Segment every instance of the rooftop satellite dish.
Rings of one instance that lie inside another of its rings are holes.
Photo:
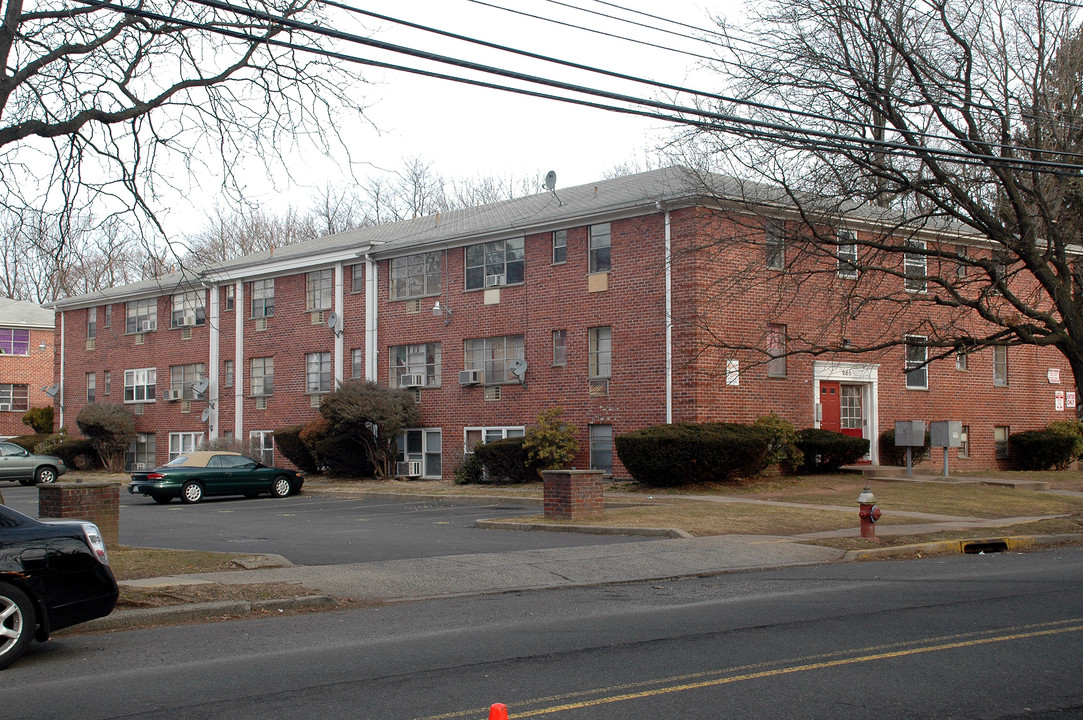
[[[193,391],[198,395],[201,396],[205,394],[209,387],[209,381],[206,379],[200,379],[199,381],[195,382],[192,386]]]
[[[520,359],[515,359],[509,365],[509,369],[511,373],[517,377],[522,378],[527,369],[527,361]]]
[[[336,330],[339,324],[339,315],[335,312],[331,312],[327,317],[327,325],[331,330]]]
[[[43,389],[46,395],[50,397],[55,397],[58,393],[60,388],[59,384],[55,384]]]
[[[544,186],[546,190],[551,191],[555,190],[556,182],[556,175],[555,171],[550,170],[546,175],[544,181]]]
[[[210,408],[204,408],[201,415],[201,419],[204,423],[209,419],[211,412]]]

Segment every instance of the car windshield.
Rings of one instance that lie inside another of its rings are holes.
[[[183,465],[188,461],[188,456],[184,455],[180,455],[166,463],[166,466],[176,466]]]

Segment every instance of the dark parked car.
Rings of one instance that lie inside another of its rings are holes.
[[[8,442],[0,442],[0,480],[17,480],[23,485],[30,485],[40,483],[51,483],[56,481],[58,477],[67,471],[67,467],[64,461],[59,457],[33,454],[16,444]]]
[[[53,631],[108,615],[115,607],[118,597],[118,588],[108,563],[106,548],[98,528],[93,523],[77,521],[39,521],[0,504],[0,669],[7,667],[24,653],[32,638],[44,642]]]
[[[239,453],[214,451],[195,451],[178,456],[165,465],[149,471],[132,472],[128,491],[133,494],[141,493],[160,503],[167,503],[176,496],[186,503],[199,503],[205,496],[220,495],[242,495],[252,498],[264,493],[281,498],[300,491],[304,481],[302,473],[296,471],[267,466]]]

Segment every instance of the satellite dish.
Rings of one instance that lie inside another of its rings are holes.
[[[209,387],[209,381],[206,379],[200,379],[199,381],[195,382],[192,386],[193,391],[200,396],[204,395]]]
[[[555,171],[550,170],[546,175],[544,181],[544,186],[546,190],[553,191],[556,185],[556,175]]]
[[[327,326],[332,330],[336,330],[339,324],[339,315],[335,312],[330,312],[327,318]]]
[[[55,397],[58,393],[60,388],[59,384],[55,384],[43,389],[46,395],[50,397]]]
[[[509,365],[509,369],[511,373],[517,377],[522,378],[527,369],[527,361],[520,359],[515,359]]]
[[[204,423],[209,419],[211,412],[210,408],[204,408],[201,415],[201,419]]]

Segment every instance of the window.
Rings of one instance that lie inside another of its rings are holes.
[[[364,377],[364,352],[362,348],[356,348],[351,350],[351,378],[356,379],[360,379]]]
[[[441,343],[418,344],[394,346],[390,348],[390,370],[391,388],[403,388],[402,379],[404,375],[422,375],[421,386],[428,387],[440,386],[441,358]]]
[[[364,291],[364,281],[363,264],[355,264],[350,266],[351,272],[351,293],[360,293]]]
[[[839,230],[837,236],[837,275],[841,278],[856,279],[858,275],[858,258],[857,247],[853,233],[847,230]]]
[[[607,474],[612,474],[613,444],[612,425],[589,425],[590,459],[590,470],[602,470]]]
[[[567,330],[553,330],[553,366],[565,366],[567,363]]]
[[[326,352],[306,354],[306,393],[328,393],[331,389],[331,352]]]
[[[107,396],[111,395],[111,371],[103,371],[103,394]]]
[[[926,292],[927,288],[926,274],[927,276],[926,264],[925,245],[924,241],[910,240],[905,244],[910,251],[904,253],[904,287],[907,292]]]
[[[508,426],[504,427],[496,426],[494,427],[470,427],[464,428],[464,453],[472,454],[476,445],[512,437],[523,437],[526,429],[522,426]]]
[[[552,264],[562,264],[566,262],[567,258],[567,230],[558,230],[553,232],[552,243],[553,249]]]
[[[926,338],[922,336],[907,336],[905,346],[905,384],[907,388],[916,389],[928,389],[928,369],[927,365],[928,355],[928,349],[925,345]]]
[[[1009,448],[1010,426],[994,426],[995,459],[1007,459],[1009,456]]]
[[[612,360],[611,343],[611,327],[590,327],[588,331],[589,343],[588,350],[589,378],[611,378],[611,364]]]
[[[86,373],[86,395],[87,403],[92,403],[96,401],[96,373]]]
[[[505,240],[499,240],[466,247],[466,290],[495,286],[524,283],[525,267],[524,237]]]
[[[843,430],[861,430],[863,417],[862,412],[862,387],[854,385],[842,385],[840,389],[840,425]]]
[[[155,435],[148,433],[138,433],[131,443],[126,454],[125,469],[129,471],[133,470],[154,468],[156,464],[156,458]]]
[[[390,270],[391,300],[437,295],[442,292],[442,266],[443,252],[435,251],[391,259]]]
[[[0,329],[0,354],[24,356],[29,356],[30,334],[30,330],[12,329]]]
[[[25,412],[29,410],[29,385],[25,384],[0,384],[0,411],[17,412]]]
[[[273,394],[274,357],[261,357],[250,359],[251,396],[269,396]]]
[[[181,432],[177,433],[170,433],[169,438],[169,460],[171,461],[180,455],[196,451],[203,442],[204,436],[203,432]]]
[[[267,430],[260,431],[250,431],[249,438],[250,447],[254,453],[263,464],[270,466],[274,464],[274,450],[273,431]]]
[[[225,298],[224,307],[225,311],[233,311],[235,308],[235,300],[236,286],[231,284],[225,286]]]
[[[1008,386],[1008,346],[1004,345],[997,345],[993,347],[994,354],[993,371],[994,386],[1000,387],[1004,387]]]
[[[328,310],[332,307],[333,275],[333,269],[326,269],[306,273],[306,311],[313,311]]]
[[[968,371],[968,352],[964,349],[959,349],[956,354],[956,361],[955,366],[957,371]]]
[[[234,383],[234,360],[225,360],[223,363],[223,387],[233,387]]]
[[[968,271],[967,248],[963,245],[956,245],[954,248],[955,254],[960,257],[955,261],[955,268],[956,276],[960,278],[966,277]]]
[[[97,307],[87,309],[87,325],[86,336],[87,340],[96,338],[97,322]]]
[[[969,433],[969,426],[964,424],[961,428],[960,441],[960,446],[958,452],[958,456],[961,458],[970,458]]]
[[[270,279],[252,281],[251,288],[252,295],[251,302],[251,314],[253,318],[270,317],[274,316],[274,278]]]
[[[782,270],[785,265],[785,240],[780,225],[775,221],[768,219],[765,223],[766,261],[766,265],[768,269],[777,270]]]
[[[465,340],[465,370],[475,369],[483,370],[485,384],[503,383],[515,380],[508,369],[509,361],[525,359],[524,335]]]
[[[590,226],[589,243],[588,241],[589,273],[609,272],[611,268],[611,229],[609,223]]]
[[[126,304],[126,333],[136,333],[157,330],[157,303],[155,298],[147,299],[131,301]]]
[[[205,378],[205,365],[201,363],[170,367],[170,389],[174,391],[180,391],[183,400],[194,400],[199,399],[192,385]]]
[[[104,308],[104,316],[105,314],[104,322],[104,326],[107,328],[111,327],[112,323],[112,305],[105,305]]]
[[[399,462],[421,462],[421,477],[433,477],[437,478],[441,476],[441,441],[442,437],[440,429],[411,429],[404,432],[400,435],[397,445]]]
[[[151,402],[155,400],[156,378],[156,368],[142,368],[144,369],[125,370],[124,383],[124,403],[132,403]]]
[[[786,326],[781,324],[768,324],[766,342],[768,358],[767,365],[767,376],[776,378],[785,377],[787,373],[786,364]]]

